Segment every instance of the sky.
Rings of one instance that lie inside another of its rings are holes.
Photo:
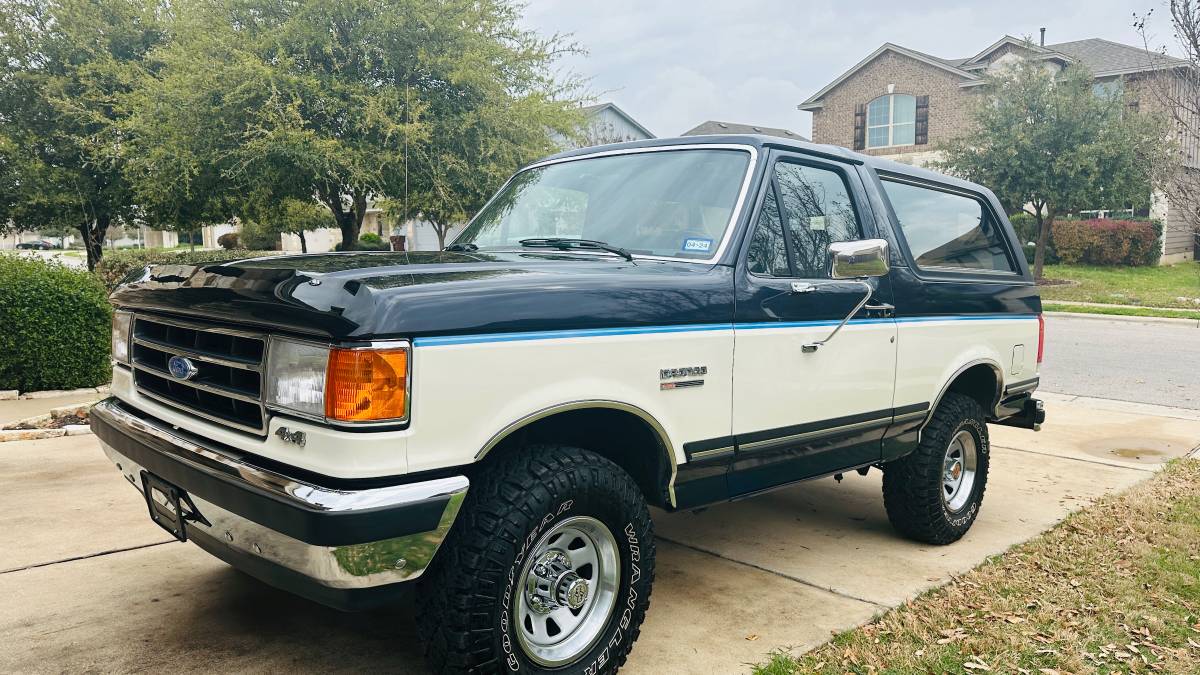
[[[1008,0],[981,3],[859,0],[853,2],[758,0],[667,0],[528,0],[524,25],[543,34],[565,33],[588,53],[563,59],[558,67],[589,79],[589,90],[600,101],[612,101],[658,136],[676,136],[708,119],[785,128],[809,137],[812,114],[796,111],[796,106],[887,41],[944,58],[972,56],[1006,34],[1037,39],[1039,27],[1047,27],[1046,44],[1096,37],[1138,46],[1143,40],[1133,26],[1135,15],[1154,9],[1147,27],[1153,44],[1170,46],[1171,36],[1164,0]]]

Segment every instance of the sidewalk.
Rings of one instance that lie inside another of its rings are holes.
[[[1200,312],[1200,309],[1194,310],[1175,308],[1145,307],[1133,305],[1122,305],[1066,301],[1057,301],[1043,300],[1043,306],[1051,306],[1058,305],[1062,306],[1079,307],[1082,311],[1062,311],[1044,310],[1045,316],[1056,316],[1131,322],[1150,323],[1162,323],[1188,326],[1195,328],[1200,328],[1200,319],[1190,318],[1147,316],[1132,314],[1112,314],[1101,311],[1106,309],[1127,310],[1136,310],[1143,309],[1155,311],[1178,312]],[[1097,311],[1085,311],[1092,307]]]
[[[1085,307],[1132,309],[1142,309],[1162,311],[1200,311],[1200,306],[1193,308],[1167,307],[1149,306],[1125,304],[1087,302],[1081,301],[1053,300],[1043,300],[1048,304],[1055,304]]]

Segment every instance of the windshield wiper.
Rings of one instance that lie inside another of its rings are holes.
[[[522,246],[531,247],[550,247],[562,250],[569,250],[573,248],[585,248],[598,249],[613,253],[622,257],[629,261],[633,261],[633,256],[628,250],[602,241],[578,238],[528,238],[519,241]]]
[[[444,250],[458,252],[472,252],[478,250],[478,246],[473,243],[455,243],[446,247]]]

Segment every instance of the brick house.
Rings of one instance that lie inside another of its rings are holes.
[[[910,164],[925,165],[938,158],[937,143],[969,132],[971,102],[986,74],[1018,59],[1031,59],[1045,63],[1047,68],[1060,69],[1078,61],[1094,73],[1096,94],[1123,92],[1131,108],[1151,110],[1160,104],[1148,87],[1156,77],[1170,77],[1187,62],[1133,47],[1097,38],[1039,46],[1007,35],[971,57],[948,59],[937,57],[890,43],[883,45],[798,106],[799,110],[813,112],[812,134],[814,142],[837,145]],[[1151,215],[1164,222],[1162,263],[1193,259],[1193,228],[1182,208],[1171,209],[1164,195],[1156,190],[1151,200]],[[1196,139],[1185,139],[1186,166],[1200,170],[1200,159]]]

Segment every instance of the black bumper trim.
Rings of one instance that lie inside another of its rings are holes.
[[[91,417],[91,428],[100,440],[145,469],[178,487],[228,511],[307,544],[321,546],[340,546],[372,542],[435,530],[450,500],[450,495],[441,495],[413,503],[349,511],[324,511],[305,507],[285,500],[255,486],[208,472],[162,451],[170,443],[162,438],[130,429],[118,428],[95,409]]]

